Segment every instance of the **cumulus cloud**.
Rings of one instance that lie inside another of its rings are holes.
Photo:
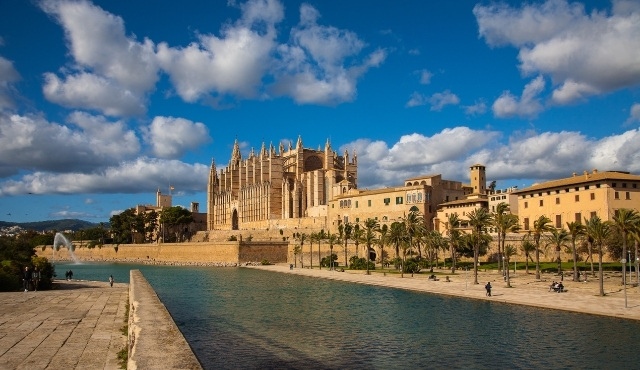
[[[62,78],[52,73],[46,73],[43,91],[48,100],[66,107],[96,110],[106,115],[117,116],[139,115],[146,111],[146,94],[154,88],[158,78],[158,69],[153,43],[147,39],[142,42],[135,41],[135,37],[125,35],[124,20],[86,1],[46,1],[41,2],[42,9],[56,20],[64,29],[67,42],[73,62],[68,69],[64,69]]]
[[[95,194],[108,193],[136,193],[145,192],[149,189],[156,189],[167,184],[170,180],[173,185],[185,191],[201,192],[206,186],[209,170],[208,166],[200,164],[188,164],[174,160],[167,160],[142,157],[128,161],[93,172],[83,172],[55,173],[38,171],[25,175],[18,179],[11,179],[0,183],[0,196],[15,195],[30,193],[35,194],[70,194],[91,193]]]
[[[457,127],[444,130],[431,136],[426,136],[416,133],[404,136],[394,143],[361,139],[341,146],[340,150],[353,150],[357,153],[359,170],[359,187],[364,188],[375,188],[400,185],[404,179],[422,175],[441,174],[446,179],[467,182],[469,165],[481,163],[487,166],[487,179],[510,181],[521,179],[540,181],[568,177],[574,172],[597,169],[602,171],[611,170],[640,171],[640,128],[598,139],[589,138],[578,132],[567,131],[538,133],[533,131],[516,133],[503,143],[499,132],[474,130],[467,127]]]
[[[15,89],[13,85],[20,80],[20,75],[14,67],[13,62],[0,56],[0,110],[9,109],[14,109],[14,97],[16,93]]]
[[[166,117],[159,116],[154,118],[147,130],[145,136],[147,142],[151,145],[153,153],[160,158],[177,158],[181,156],[188,150],[206,143],[211,140],[208,129],[203,123],[195,122],[182,118]]]
[[[51,73],[46,73],[43,93],[48,100],[68,108],[95,110],[110,116],[130,116],[143,114],[146,110],[142,97],[114,83],[114,81],[91,73],[80,73],[73,75],[69,75],[62,79]]]
[[[538,77],[526,85],[520,98],[513,95],[509,91],[505,91],[493,104],[492,109],[495,116],[500,118],[504,118],[516,116],[525,117],[535,117],[543,108],[539,98],[540,93],[544,90],[545,82],[542,76],[538,76]]]
[[[603,11],[594,11],[588,15],[581,3],[569,3],[565,0],[549,0],[543,3],[526,4],[518,9],[504,4],[476,5],[473,11],[478,23],[480,36],[491,46],[511,45],[519,49],[520,68],[524,74],[540,74],[549,76],[556,87],[552,95],[553,101],[558,104],[566,104],[597,94],[603,94],[623,88],[638,86],[640,82],[640,16],[640,6],[636,3],[628,1],[615,1],[611,12]]]
[[[94,117],[80,112],[69,115],[69,126],[50,122],[41,117],[0,114],[0,177],[12,175],[22,171],[43,171],[58,172],[89,171],[127,159],[139,153],[140,145],[136,136],[122,121],[109,122],[103,117]]]
[[[300,6],[300,23],[292,29],[289,43],[280,45],[278,51],[279,59],[276,63],[275,80],[272,91],[277,95],[289,95],[297,102],[303,104],[334,104],[353,100],[357,91],[356,84],[358,79],[371,68],[379,66],[386,58],[387,52],[381,49],[376,50],[363,57],[359,56],[366,45],[355,33],[329,26],[324,26],[317,23],[321,13],[307,3]]]
[[[270,56],[277,45],[275,24],[282,20],[284,13],[282,5],[276,0],[252,0],[242,5],[242,17],[236,22],[222,28],[220,37],[208,34],[198,36],[198,42],[185,47],[171,47],[166,43],[160,43],[158,47],[158,59],[161,66],[169,75],[179,96],[188,102],[193,102],[208,94],[237,94],[241,97],[255,97],[258,93],[263,77],[271,65]]]
[[[422,106],[428,104],[429,98],[421,93],[415,92],[410,96],[410,98],[405,105],[407,107],[411,107]]]

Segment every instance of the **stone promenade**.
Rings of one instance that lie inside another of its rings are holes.
[[[0,369],[119,369],[117,353],[127,346],[127,338],[120,330],[125,324],[128,294],[128,284],[116,283],[112,289],[107,282],[55,280],[55,289],[47,291],[0,292]]]

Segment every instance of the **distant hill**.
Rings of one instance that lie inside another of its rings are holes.
[[[59,220],[55,220],[32,222],[27,222],[21,223],[0,221],[0,228],[3,227],[18,226],[26,230],[46,231],[53,230],[59,231],[70,230],[77,231],[98,226],[99,224],[77,219],[63,219]]]

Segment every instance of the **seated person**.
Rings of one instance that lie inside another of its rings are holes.
[[[549,288],[549,291],[555,291],[557,287],[557,283],[554,281],[553,281]]]
[[[557,290],[558,294],[559,292],[563,292],[564,291],[564,287],[562,283],[561,282],[557,284]]]
[[[450,282],[450,279],[448,275],[446,276],[446,280],[444,281],[449,282]]]
[[[434,280],[436,279],[435,275],[433,274],[429,276],[429,279]]]

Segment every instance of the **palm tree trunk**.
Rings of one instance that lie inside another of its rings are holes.
[[[528,276],[529,273],[529,261],[530,257],[527,253],[525,256],[525,271]]]
[[[479,284],[478,279],[478,252],[479,246],[476,245],[474,249],[474,284]]]
[[[536,256],[536,279],[539,280],[540,278],[540,274],[539,255],[539,247],[540,246],[536,245],[535,258]]]
[[[505,258],[507,268],[505,270],[506,276],[507,288],[511,288],[510,281],[509,267],[508,269],[509,262],[508,258]]]
[[[592,276],[595,276],[594,268],[593,253],[592,248],[592,244],[590,243],[588,244],[589,254],[591,259],[590,263],[591,271]]]
[[[319,267],[320,271],[322,269],[321,262],[320,245],[321,244],[319,240],[318,245],[318,255]]]
[[[602,247],[600,247],[599,250],[599,280],[600,296],[604,296],[605,295],[604,288],[604,282],[602,264]]]
[[[313,252],[312,247],[313,243],[311,241],[310,244],[310,268],[313,269]]]
[[[456,268],[455,251],[455,246],[452,244],[450,248],[451,248],[451,252],[452,270],[451,268],[452,273],[455,273]]]
[[[345,256],[345,260],[344,264],[346,268],[347,267],[348,261],[348,254],[347,250],[348,246],[348,242],[349,241],[345,240],[344,248]]]
[[[575,244],[575,242],[572,243],[573,259],[573,266],[574,268],[573,281],[578,281],[579,279],[578,275],[577,260],[577,250]]]

